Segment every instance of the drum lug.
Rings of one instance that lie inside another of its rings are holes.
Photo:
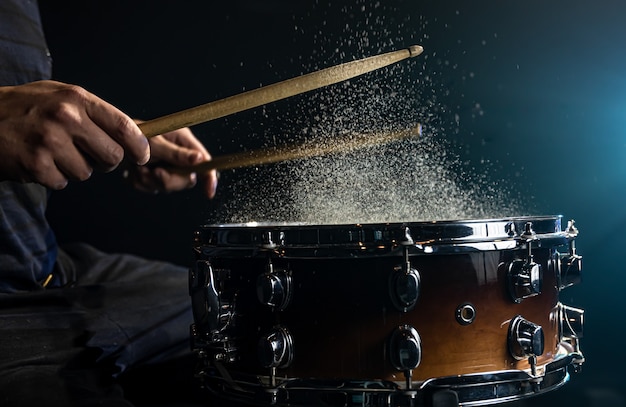
[[[393,333],[389,342],[389,354],[390,360],[395,369],[404,372],[406,380],[406,390],[412,389],[411,379],[412,373],[412,369],[414,369],[420,364],[422,352],[421,339],[416,329],[409,325],[400,325]]]
[[[415,269],[411,267],[408,254],[408,248],[404,249],[404,261],[402,265],[395,267],[389,279],[389,291],[392,302],[397,309],[402,312],[407,312],[414,308],[419,297],[421,285],[421,278],[419,272]]]
[[[580,340],[583,336],[583,332],[584,310],[572,307],[559,303],[558,306],[558,310],[560,318],[559,331],[559,337],[561,341],[569,345],[569,346],[575,354],[580,355],[573,361],[574,371],[576,372],[580,372],[584,358],[580,349]]]
[[[189,279],[189,289],[192,300],[192,309],[195,323],[191,325],[192,342],[192,348],[201,348],[208,347],[213,350],[213,359],[229,362],[236,360],[236,347],[232,346],[230,339],[224,332],[231,324],[234,314],[232,305],[221,298],[220,291],[217,286],[217,280],[215,271],[209,262],[204,260],[198,260],[190,270]]]
[[[535,296],[541,293],[542,288],[543,272],[541,265],[534,262],[534,257],[532,253],[532,241],[536,239],[536,235],[532,228],[532,223],[528,221],[525,225],[525,230],[520,237],[527,245],[528,252],[526,260],[514,260],[509,266],[507,275],[509,291],[511,297],[515,303],[519,303],[524,299]]]
[[[257,347],[259,360],[262,366],[271,369],[270,374],[270,384],[273,388],[276,384],[276,368],[285,368],[291,365],[293,358],[293,340],[291,335],[287,328],[281,327],[274,327],[271,332],[263,336],[259,339]]]
[[[511,355],[517,360],[521,360],[542,355],[544,351],[544,333],[542,327],[529,321],[518,315],[510,323],[508,337],[508,347]]]
[[[542,281],[543,275],[541,265],[534,262],[531,255],[528,260],[514,260],[509,266],[508,275],[507,273],[508,280],[509,292],[514,302],[519,303],[524,299],[535,296],[541,293],[542,287]]]
[[[257,297],[262,304],[267,305],[280,311],[286,309],[292,297],[292,280],[291,273],[285,270],[279,269],[275,269],[271,261],[272,260],[268,260],[267,271],[263,274],[259,275],[257,279]]]
[[[258,343],[258,351],[259,359],[262,365],[267,368],[284,368],[289,366],[293,359],[293,339],[288,329],[284,327],[274,327],[271,332],[261,337]]]
[[[578,284],[582,281],[582,256],[575,254],[559,254],[559,259],[558,259],[560,271],[558,275],[559,279],[559,287],[562,289]]]
[[[583,337],[584,310],[582,309],[576,308],[559,303],[560,325],[560,338],[571,340],[577,340]]]
[[[568,223],[568,226],[565,232],[570,239],[569,244],[569,254],[558,254],[559,258],[557,259],[559,270],[558,276],[559,280],[559,288],[562,289],[578,284],[582,281],[582,256],[577,254],[574,238],[578,235],[578,230],[575,226],[575,222],[571,219]]]
[[[195,320],[201,322],[208,327],[207,334],[215,334],[223,331],[230,324],[233,314],[231,305],[222,299],[216,283],[215,272],[208,261],[200,260],[195,263],[195,267],[190,271],[190,285],[189,289],[192,297],[192,303]]]

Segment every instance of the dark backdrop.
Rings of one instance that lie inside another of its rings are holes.
[[[624,267],[618,255],[624,247],[626,164],[626,56],[622,42],[626,32],[622,19],[626,6],[618,0],[497,2],[493,1],[370,1],[338,2],[274,0],[186,1],[41,1],[42,13],[55,65],[55,79],[80,84],[137,117],[152,118],[341,62],[418,43],[427,49],[417,65],[425,99],[432,105],[442,129],[450,130],[445,136],[462,148],[465,159],[477,165],[486,161],[498,163],[500,177],[524,192],[521,199],[540,214],[561,214],[576,219],[581,232],[577,245],[586,262],[583,284],[563,292],[563,302],[586,309],[586,328],[583,349],[588,361],[564,388],[518,405],[552,405],[624,406],[626,398],[621,371],[626,359],[620,348],[622,327],[621,297],[626,280]],[[190,257],[190,239],[193,229],[210,217],[220,203],[220,197],[209,203],[195,190],[172,195],[145,196],[120,183],[119,173],[95,176],[90,182],[70,185],[67,190],[53,195],[49,214],[61,240],[85,239],[107,250],[122,250],[186,264]],[[267,129],[280,125],[290,104],[286,102],[198,126],[194,129],[214,155],[260,144]],[[228,186],[230,174],[222,174],[221,187]]]

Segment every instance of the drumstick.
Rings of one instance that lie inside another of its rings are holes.
[[[148,138],[174,130],[202,123],[306,92],[343,81],[392,64],[407,58],[419,55],[423,52],[423,48],[417,44],[408,48],[341,64],[263,87],[168,115],[143,122],[139,126],[144,134]]]
[[[421,125],[419,124],[411,128],[403,130],[390,132],[366,133],[339,137],[331,140],[318,143],[311,141],[304,143],[271,148],[267,148],[218,156],[209,161],[204,162],[194,166],[170,168],[169,171],[186,174],[193,172],[202,172],[214,169],[222,170],[253,166],[325,155],[335,153],[346,152],[391,142],[421,135]]]

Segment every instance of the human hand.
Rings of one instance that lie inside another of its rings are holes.
[[[203,183],[202,188],[207,197],[211,198],[215,196],[217,184],[217,175],[215,170],[211,170],[198,174],[194,172],[187,173],[176,171],[175,167],[189,167],[211,159],[210,155],[199,140],[195,137],[189,128],[184,128],[153,137],[149,141],[151,148],[151,158],[146,166],[130,165],[125,175],[137,189],[150,193],[169,192],[195,187],[199,177]]]
[[[63,189],[70,180],[87,180],[94,170],[108,172],[116,168],[125,156],[140,165],[145,164],[150,157],[150,148],[146,138],[133,120],[115,107],[80,87],[53,81],[40,81],[24,85],[0,87],[0,180],[10,180],[24,182],[37,182],[53,189]]]

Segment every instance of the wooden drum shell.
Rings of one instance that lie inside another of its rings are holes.
[[[413,381],[422,381],[432,378],[516,369],[529,369],[528,361],[514,359],[508,348],[508,331],[511,320],[518,315],[542,327],[545,341],[544,351],[536,362],[540,366],[550,362],[559,349],[558,282],[553,260],[556,253],[552,247],[539,247],[532,250],[534,262],[540,264],[543,271],[541,294],[515,302],[509,293],[507,272],[512,261],[525,260],[528,252],[524,247],[511,250],[474,251],[455,254],[421,254],[408,256],[411,267],[418,271],[420,278],[420,292],[415,307],[405,312],[397,308],[391,298],[389,278],[402,264],[403,256],[366,256],[351,258],[273,258],[263,255],[248,257],[200,256],[199,261],[207,261],[216,275],[229,275],[221,284],[224,293],[233,298],[235,314],[229,327],[229,335],[237,350],[237,357],[228,369],[252,375],[268,375],[268,370],[259,363],[257,347],[258,339],[276,326],[287,328],[293,339],[293,361],[288,367],[277,369],[276,376],[323,379],[403,381],[404,373],[396,370],[390,361],[388,343],[393,332],[399,326],[407,324],[415,328],[420,336],[422,349],[421,362],[411,373]],[[281,311],[260,303],[257,297],[257,277],[265,272],[270,258],[274,269],[285,270],[292,278],[292,293],[288,305]],[[469,303],[476,312],[472,323],[460,323],[457,318],[458,308]]]

